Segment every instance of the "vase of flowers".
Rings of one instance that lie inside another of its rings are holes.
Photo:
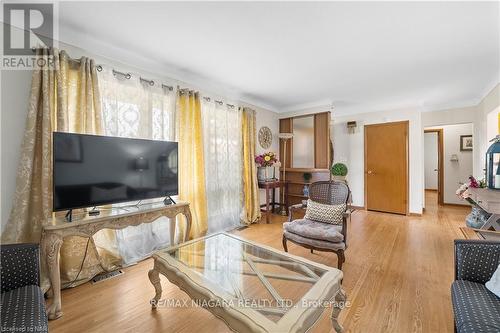
[[[274,167],[278,160],[274,152],[266,152],[255,157],[255,161],[257,165],[257,175],[258,181],[269,181],[275,179],[275,169]]]
[[[477,181],[473,176],[470,176],[467,182],[463,184],[457,189],[456,194],[460,199],[468,202],[472,207],[471,212],[466,218],[466,224],[468,227],[480,229],[484,225],[491,215],[482,209],[470,196],[469,188],[483,188],[487,186],[484,180]]]

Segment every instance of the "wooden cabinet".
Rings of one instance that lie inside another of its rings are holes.
[[[303,195],[303,190],[304,186],[317,181],[328,181],[330,178],[330,174],[329,169],[315,169],[294,168],[286,170],[286,177],[288,184],[288,204],[292,205],[303,202],[301,200],[307,200],[307,197]],[[312,177],[307,184],[303,177],[303,173],[311,173]]]
[[[330,153],[331,151],[330,147],[331,143],[330,138],[330,112],[314,114],[314,152],[315,168],[320,169],[329,169],[331,165],[331,161],[332,157]]]
[[[308,198],[303,195],[303,190],[304,186],[316,181],[330,180],[330,174],[329,169],[333,160],[330,136],[330,122],[331,116],[330,112],[324,112],[315,114],[297,117],[280,119],[280,132],[293,133],[294,125],[294,119],[309,117],[313,118],[314,125],[313,140],[307,140],[313,142],[310,148],[314,155],[314,167],[310,168],[298,168],[294,167],[294,140],[301,139],[295,137],[287,142],[286,163],[286,180],[289,181],[289,187],[288,200],[290,205],[298,203]],[[312,177],[307,183],[304,179],[304,173],[311,173]],[[283,141],[280,141],[280,159],[284,156],[283,145]],[[281,180],[283,175],[283,170],[281,170]]]

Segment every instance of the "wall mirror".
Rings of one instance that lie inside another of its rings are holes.
[[[314,149],[314,116],[307,116],[305,117],[297,117],[293,119],[293,133],[294,133],[292,153],[292,168],[315,168]]]

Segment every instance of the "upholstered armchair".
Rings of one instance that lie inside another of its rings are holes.
[[[462,333],[487,332],[500,332],[500,298],[486,288],[485,283],[490,280],[500,263],[500,242],[496,241],[480,240],[455,240],[455,280],[452,284],[451,289],[451,295],[453,308],[455,319],[455,332]]]
[[[0,300],[1,304],[1,332],[48,332],[48,324],[43,293],[39,286],[40,282],[39,269],[39,246],[35,244],[11,244],[9,245],[0,245],[0,252],[1,257],[0,266],[1,288]]]
[[[303,208],[302,204],[290,206],[288,222],[284,223],[283,228],[283,237],[282,241],[285,252],[288,252],[287,241],[290,241],[296,244],[309,249],[313,254],[313,250],[332,252],[336,253],[338,260],[338,268],[341,269],[345,259],[344,251],[347,249],[347,233],[349,214],[347,207],[350,197],[350,192],[349,188],[345,182],[333,181],[321,181],[310,184],[309,198],[313,201],[323,204],[332,205],[346,204],[346,208],[342,217],[342,223],[338,225],[337,224],[327,223],[306,219],[305,218],[293,220],[294,212]]]

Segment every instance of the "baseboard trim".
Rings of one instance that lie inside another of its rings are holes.
[[[464,204],[448,203],[444,203],[441,205],[445,206],[460,207],[464,208],[466,207],[470,207],[470,205],[468,204]]]
[[[422,213],[413,213],[409,212],[407,216],[416,217],[422,217]]]

